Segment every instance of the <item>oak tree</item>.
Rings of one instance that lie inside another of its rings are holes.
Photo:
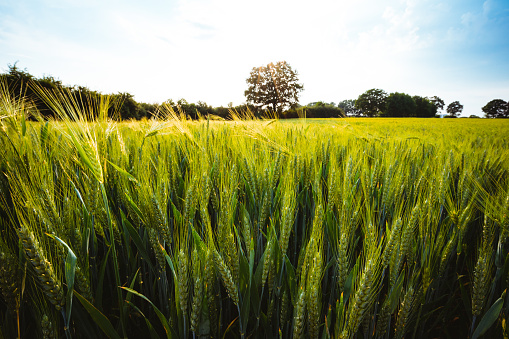
[[[488,102],[483,108],[482,106],[482,110],[485,114],[487,118],[505,118],[509,117],[509,103],[501,99],[495,99]]]
[[[245,92],[247,102],[252,104],[259,109],[271,109],[275,112],[281,112],[286,109],[295,108],[298,104],[299,94],[303,89],[303,85],[299,83],[298,75],[285,60],[275,63],[271,63],[265,66],[255,67],[251,70],[250,76],[246,80],[248,88]]]
[[[461,113],[463,109],[463,105],[461,105],[459,101],[453,101],[455,102],[451,102],[447,107],[447,112],[450,116],[455,117]]]
[[[363,111],[365,115],[371,117],[379,115],[381,111],[385,108],[385,99],[387,98],[387,94],[384,90],[378,89],[370,89],[364,93],[359,96],[355,103],[355,107]]]
[[[437,96],[434,96],[430,98],[427,98],[435,105],[436,109],[437,112],[441,112],[443,109],[445,105],[445,103],[441,98]]]

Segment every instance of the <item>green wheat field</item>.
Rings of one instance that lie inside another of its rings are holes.
[[[221,121],[206,117],[194,122],[163,106],[154,120],[119,122],[107,119],[108,99],[85,105],[63,94],[40,90],[59,118],[44,121],[24,98],[16,98],[4,88],[0,100],[0,338],[473,338],[508,338],[509,294],[509,120],[468,119],[383,119],[271,120],[255,119],[246,112],[232,112],[231,121]]]

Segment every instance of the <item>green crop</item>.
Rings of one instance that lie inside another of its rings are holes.
[[[152,120],[121,122],[107,119],[109,106],[107,98],[85,105],[67,94],[37,89],[57,116],[44,122],[26,99],[13,96],[2,84],[0,110],[0,337],[86,338],[107,337],[195,338],[199,337],[370,338],[508,337],[509,297],[506,292],[509,282],[509,121],[478,119],[397,119],[259,120],[247,112],[233,112],[229,122],[206,118],[193,122],[163,106]]]

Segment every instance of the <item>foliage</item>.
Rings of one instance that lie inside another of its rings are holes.
[[[414,96],[412,97],[416,105],[416,106],[415,117],[433,117],[436,115],[437,111],[437,106],[431,101],[427,98],[422,97],[418,96]]]
[[[494,99],[487,103],[482,109],[482,110],[485,114],[487,118],[505,118],[509,117],[509,103],[501,99]]]
[[[445,103],[441,98],[437,96],[434,96],[428,99],[434,104],[436,108],[436,112],[438,113],[442,111],[445,105]]]
[[[334,103],[330,103],[328,104],[320,101],[318,102],[311,103],[306,106],[295,108],[284,112],[280,117],[284,119],[293,118],[333,118],[344,117],[345,115],[344,111],[340,108],[336,107]]]
[[[385,101],[387,97],[387,93],[380,89],[370,89],[364,93],[359,96],[355,103],[355,107],[363,112],[366,116],[371,117],[377,116],[384,110],[385,106]]]
[[[0,80],[6,83],[11,92],[16,94],[17,97],[26,97],[42,116],[47,117],[56,117],[57,113],[43,100],[35,89],[41,88],[66,94],[69,100],[78,103],[83,107],[87,107],[101,98],[102,94],[96,91],[91,90],[83,86],[66,86],[59,80],[51,76],[45,76],[41,78],[37,78],[30,74],[26,69],[22,70],[15,65],[8,65],[9,71],[4,74],[0,74]],[[149,118],[157,111],[158,105],[142,103],[139,103],[134,100],[134,96],[128,93],[117,93],[109,96],[111,105],[108,111],[108,115],[113,118],[126,120],[133,119]]]
[[[232,119],[232,116],[241,115],[244,113],[248,113],[249,116],[264,117],[271,117],[266,115],[267,112],[259,111],[258,108],[251,104],[245,104],[234,106],[230,104],[228,107],[215,107],[213,111],[215,115],[223,119],[228,119],[228,120]]]
[[[246,81],[248,85],[248,89],[245,92],[247,102],[254,105],[259,109],[272,109],[272,111],[280,113],[284,110],[291,108],[295,108],[298,104],[299,93],[303,90],[303,85],[298,83],[298,75],[285,60],[275,63],[271,63],[266,66],[254,67],[251,72],[249,77]]]
[[[195,119],[195,120],[199,118],[199,116],[205,117],[210,114],[215,114],[214,109],[210,106],[209,106],[204,102],[199,101],[198,103],[189,103],[186,99],[180,98],[176,103],[170,99],[162,104],[169,106],[175,112],[177,112],[188,119]]]
[[[459,101],[453,101],[455,102],[451,102],[447,107],[447,112],[451,117],[455,117],[461,113],[463,109],[463,105],[460,104]]]
[[[356,100],[354,99],[350,99],[352,100],[344,100],[338,103],[338,107],[342,109],[345,113],[346,116],[355,116],[357,117],[362,115],[363,114],[362,110],[356,107],[355,104]]]
[[[402,93],[395,92],[390,94],[385,100],[385,108],[381,116],[392,117],[408,117],[415,116],[417,108],[416,102],[414,100],[410,95]]]
[[[133,95],[126,93],[120,93],[115,96],[119,103],[122,103],[121,106],[120,118],[125,120],[130,119],[136,119],[136,120],[140,119],[138,103],[134,99]]]

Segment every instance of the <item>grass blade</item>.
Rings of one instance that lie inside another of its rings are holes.
[[[66,335],[70,337],[69,327],[71,314],[72,310],[72,303],[74,287],[74,283],[76,268],[77,259],[76,256],[69,246],[62,240],[56,236],[51,234],[46,234],[51,238],[61,243],[67,250],[67,256],[65,262],[65,276],[67,284],[66,307],[65,321]]]
[[[109,338],[116,339],[120,339],[120,337],[107,317],[103,314],[96,308],[87,300],[78,293],[74,292],[77,298],[90,315],[94,321]]]
[[[172,334],[172,330],[168,322],[168,321],[162,313],[147,297],[140,293],[132,289],[125,287],[120,287],[123,289],[130,293],[131,293],[145,300],[150,303],[150,304],[153,308],[161,322],[165,330],[168,339],[170,339],[173,337]]]
[[[477,339],[487,331],[495,322],[499,316],[502,309],[504,303],[504,299],[506,291],[504,291],[501,297],[495,301],[495,302],[486,313],[481,320],[479,324],[473,334],[471,339]]]

